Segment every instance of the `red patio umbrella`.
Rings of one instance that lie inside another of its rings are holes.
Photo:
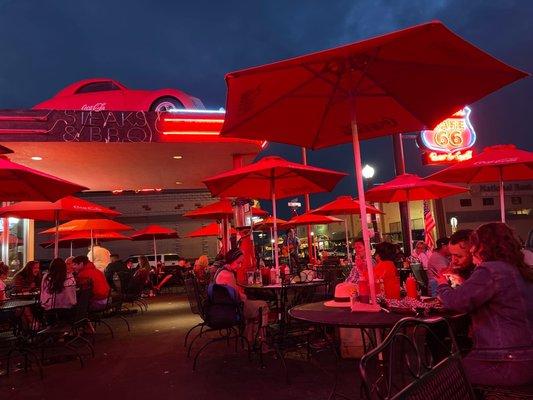
[[[291,227],[303,225],[317,225],[334,223],[341,222],[344,220],[330,216],[315,214],[311,212],[295,216],[286,222],[282,227]]]
[[[428,179],[440,180],[448,182],[482,183],[485,182],[498,182],[500,186],[500,201],[501,221],[505,223],[505,212],[504,189],[503,185],[505,181],[533,180],[533,152],[517,149],[515,145],[498,145],[484,148],[484,151],[470,159],[456,164],[432,175]]]
[[[134,229],[130,226],[126,225],[107,219],[76,219],[78,220],[73,220],[42,232],[40,234],[46,234],[58,232],[61,233],[70,233],[82,231],[86,231],[90,232],[90,236],[94,239],[94,233],[100,231],[125,231]],[[93,241],[91,238],[91,250],[93,245]]]
[[[233,215],[233,206],[231,200],[227,199],[222,199],[220,201],[204,206],[192,211],[186,213],[183,215],[190,218],[205,219],[215,219],[223,221],[223,230],[226,234],[224,235],[223,242],[224,249],[228,244],[228,238],[229,220]],[[266,216],[268,213],[256,207],[251,207],[252,216]]]
[[[338,198],[312,211],[313,214],[330,215],[343,215],[360,214],[361,210],[359,201],[349,196],[339,196]],[[347,254],[347,259],[351,262],[348,233],[347,225],[348,223],[346,219],[344,220],[345,226],[345,235]],[[370,214],[384,214],[379,209],[367,204],[366,207],[366,212]]]
[[[82,231],[92,232],[94,233],[100,231],[123,231],[132,230],[132,227],[109,219],[77,219],[65,223],[58,226],[58,231],[63,234]],[[55,228],[51,228],[39,233],[41,234],[48,234],[55,233],[56,229]]]
[[[303,193],[311,193],[331,191],[335,186],[346,174],[339,172],[324,169],[290,162],[280,157],[265,157],[255,163],[214,176],[203,181],[214,196],[225,196],[246,197],[272,200],[274,225],[273,223],[275,247],[275,266],[279,267],[277,241],[277,222],[276,199],[289,197]]]
[[[131,239],[135,241],[149,240],[153,240],[154,259],[157,266],[157,256],[156,239],[169,239],[178,238],[178,235],[176,231],[162,226],[156,225],[149,225],[131,235]]]
[[[375,187],[366,192],[366,196],[369,201],[390,203],[391,202],[405,202],[421,200],[429,200],[442,198],[462,193],[469,191],[469,189],[464,187],[452,185],[433,180],[423,179],[417,175],[409,174],[403,174],[381,185]],[[408,236],[410,245],[412,242],[412,238],[411,229],[409,229]]]
[[[267,140],[307,147],[314,149],[352,142],[358,194],[362,203],[361,220],[366,221],[366,212],[359,140],[400,133],[430,129],[465,105],[470,104],[508,84],[525,77],[526,73],[510,67],[462,39],[439,22],[431,22],[356,43],[271,64],[231,73],[226,76],[228,88],[225,121],[221,132],[222,136]],[[366,248],[370,249],[368,227],[363,223],[363,237]],[[373,280],[372,260],[367,250],[367,264],[369,279]],[[376,302],[374,285],[370,285],[372,302]]]
[[[91,242],[91,231],[81,231],[79,232],[73,232],[59,237],[59,247],[64,248],[71,248],[70,254],[72,256],[72,248],[87,247]],[[121,234],[117,232],[109,231],[104,231],[100,232],[93,232],[92,239],[100,242],[124,240],[130,240],[130,237]],[[46,248],[51,247],[55,243],[51,241],[41,243],[41,247]]]
[[[88,189],[88,188],[21,165],[10,161],[6,158],[0,157],[0,201],[24,201],[28,200],[37,201],[55,201],[65,196]]]
[[[54,221],[57,227],[60,221],[84,218],[114,218],[121,213],[91,202],[72,196],[67,196],[52,203],[43,201],[26,201],[0,208],[0,217],[11,217],[24,218],[42,221]],[[58,257],[58,243],[59,232],[56,230],[54,257]]]
[[[213,236],[218,237],[220,233],[219,225],[215,222],[208,225],[192,231],[185,235],[185,237],[193,238],[196,237],[206,237]],[[230,228],[230,234],[236,234],[236,230],[234,228]]]
[[[345,222],[344,220],[337,218],[324,215],[315,214],[310,212],[304,214],[295,216],[285,223],[282,227],[292,227],[304,225],[317,225],[334,223],[339,222]],[[311,255],[311,250],[313,247],[311,243],[308,243],[309,254]],[[313,257],[315,257],[314,250],[313,252]]]
[[[274,221],[273,217],[270,216],[265,219],[254,224],[254,230],[264,230],[272,228],[274,225]],[[288,221],[278,218],[277,217],[276,222],[277,226],[285,224]]]

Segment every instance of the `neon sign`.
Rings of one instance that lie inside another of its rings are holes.
[[[419,139],[420,144],[425,150],[423,157],[425,164],[432,164],[451,163],[463,161],[472,158],[473,152],[471,148],[474,144],[476,140],[476,133],[469,119],[471,112],[470,107],[466,107],[440,123],[432,130],[425,130],[421,132]]]

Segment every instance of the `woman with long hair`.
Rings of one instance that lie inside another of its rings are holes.
[[[40,270],[40,265],[38,261],[30,261],[26,263],[25,267],[16,274],[13,279],[13,284],[15,291],[20,292],[31,291],[38,290],[41,285],[42,276]]]
[[[208,277],[207,270],[209,266],[209,261],[207,256],[205,255],[201,255],[196,261],[193,270],[195,276],[198,282],[203,284],[208,282]]]
[[[55,258],[50,265],[49,272],[45,274],[42,281],[40,298],[42,307],[46,310],[55,309],[69,309],[76,304],[76,283],[73,275],[67,271],[67,264],[60,258]]]
[[[472,319],[474,345],[472,350],[463,360],[467,375],[472,384],[495,386],[519,386],[533,383],[533,269],[525,264],[521,247],[512,230],[505,223],[489,223],[481,226],[471,234],[471,252],[476,266],[471,276],[460,286],[454,289],[448,285],[446,276],[442,275],[438,277],[438,296],[445,308],[470,314]]]

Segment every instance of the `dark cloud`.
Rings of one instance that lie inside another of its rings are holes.
[[[225,73],[351,42],[434,19],[441,20],[463,37],[506,62],[528,71],[533,71],[533,34],[532,30],[533,2],[526,0],[487,1],[479,0],[403,0],[272,1],[113,1],[103,0],[81,1],[19,1],[0,1],[0,108],[29,107],[52,95],[67,84],[83,78],[99,76],[113,77],[132,87],[141,88],[176,87],[194,94],[211,107],[223,107],[225,99]],[[478,147],[497,143],[512,142],[526,149],[533,149],[529,118],[533,101],[533,80],[527,79],[502,90],[473,105],[472,119],[479,135]],[[377,172],[376,181],[385,181],[393,176],[390,137],[363,143],[364,161],[376,165]],[[310,153],[310,161],[315,164],[354,173],[350,146],[340,146]],[[413,142],[405,142],[407,164],[409,171],[423,174],[431,172],[421,166],[419,154]],[[267,152],[283,155],[299,161],[299,150],[272,143]],[[355,193],[352,179],[346,178],[336,190],[336,194]],[[323,196],[316,196],[314,202],[321,200]]]

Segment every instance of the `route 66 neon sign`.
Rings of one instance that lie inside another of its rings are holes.
[[[440,123],[432,130],[425,130],[421,132],[420,139],[424,147],[430,150],[440,153],[454,153],[468,149],[473,146],[476,140],[476,134],[469,118],[471,111],[470,107],[465,107],[450,117]]]

